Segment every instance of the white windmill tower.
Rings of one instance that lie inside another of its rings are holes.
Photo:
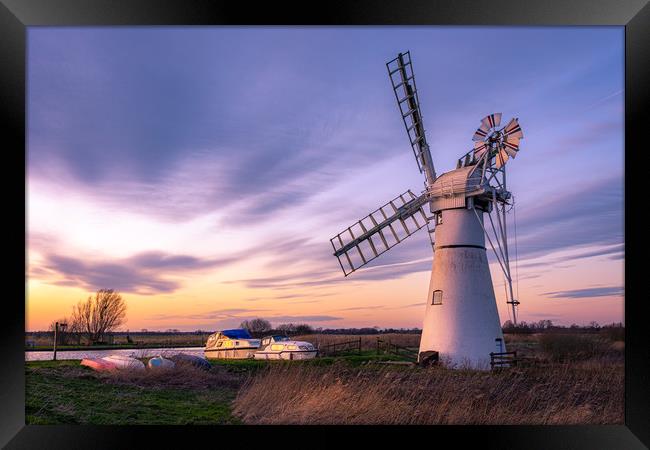
[[[401,114],[420,172],[425,174],[425,188],[418,197],[409,190],[390,201],[332,238],[334,252],[346,277],[426,225],[431,239],[434,255],[419,353],[419,358],[431,351],[438,352],[442,360],[453,366],[488,367],[491,352],[506,352],[486,252],[486,237],[504,274],[506,282],[506,302],[512,306],[513,320],[516,324],[516,307],[520,302],[514,299],[507,244],[506,211],[512,204],[512,194],[507,190],[505,165],[508,159],[516,156],[522,134],[517,119],[513,119],[500,129],[501,113],[486,115],[473,137],[474,147],[459,159],[456,168],[437,177],[425,135],[410,54],[408,50],[387,63],[388,72]],[[423,207],[427,204],[432,215],[428,217]]]

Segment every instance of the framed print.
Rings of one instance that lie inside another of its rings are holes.
[[[25,284],[6,299],[2,442],[7,448],[177,446],[182,442],[233,439],[253,445],[288,439],[337,441],[351,431],[372,438],[396,433],[401,439],[442,439],[497,448],[643,448],[648,446],[648,338],[641,311],[645,220],[641,195],[646,159],[640,145],[647,94],[649,8],[646,1],[523,4],[515,2],[354,2],[305,6],[297,3],[243,5],[221,2],[2,1],[2,91],[10,209],[4,222],[25,235],[24,247],[11,235],[11,272],[24,260]]]

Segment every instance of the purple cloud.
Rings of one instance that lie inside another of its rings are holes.
[[[184,255],[172,255],[161,252],[144,252],[128,258],[107,261],[76,258],[54,254],[46,254],[42,265],[34,267],[31,271],[32,276],[45,276],[46,280],[58,285],[71,286],[78,286],[92,291],[103,288],[109,288],[124,292],[130,292],[145,295],[149,295],[173,292],[181,287],[179,282],[168,278],[170,275],[217,267],[221,267],[234,262],[237,258],[208,259],[202,260],[198,258]]]
[[[582,289],[568,290],[564,291],[548,292],[541,294],[550,298],[576,298],[574,299],[583,298],[601,297],[610,296],[623,296],[623,287],[617,286],[612,286],[610,287],[599,287]]]

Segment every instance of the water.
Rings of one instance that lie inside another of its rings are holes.
[[[204,357],[204,349],[199,347],[181,347],[177,348],[158,348],[136,349],[116,349],[94,350],[66,351],[57,351],[57,360],[80,360],[86,358],[98,358],[113,355],[118,355],[139,357],[147,357],[160,355],[165,356],[170,356],[175,354],[182,353],[202,357]],[[25,353],[25,361],[35,361],[52,360],[53,356],[53,351],[30,351]]]

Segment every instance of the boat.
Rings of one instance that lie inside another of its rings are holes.
[[[317,353],[317,349],[309,342],[292,340],[287,336],[281,335],[265,336],[261,341],[260,349],[254,355],[254,359],[275,359],[292,360],[311,359],[315,357]]]
[[[111,355],[106,357],[100,358],[105,361],[114,364],[116,368],[120,369],[143,370],[146,368],[143,362],[137,359],[130,356],[118,355]]]
[[[97,371],[109,371],[114,370],[117,368],[115,364],[111,362],[105,360],[101,358],[86,358],[81,361],[81,365],[85,366]]]
[[[177,364],[175,365],[189,365],[206,370],[210,370],[212,366],[206,359],[198,356],[181,353],[168,357]]]
[[[231,329],[216,332],[208,337],[204,351],[205,356],[209,358],[224,359],[251,359],[260,345],[260,340],[253,338],[247,330],[243,329]]]
[[[146,366],[151,369],[171,369],[175,367],[175,362],[159,355],[152,358],[150,358]]]

